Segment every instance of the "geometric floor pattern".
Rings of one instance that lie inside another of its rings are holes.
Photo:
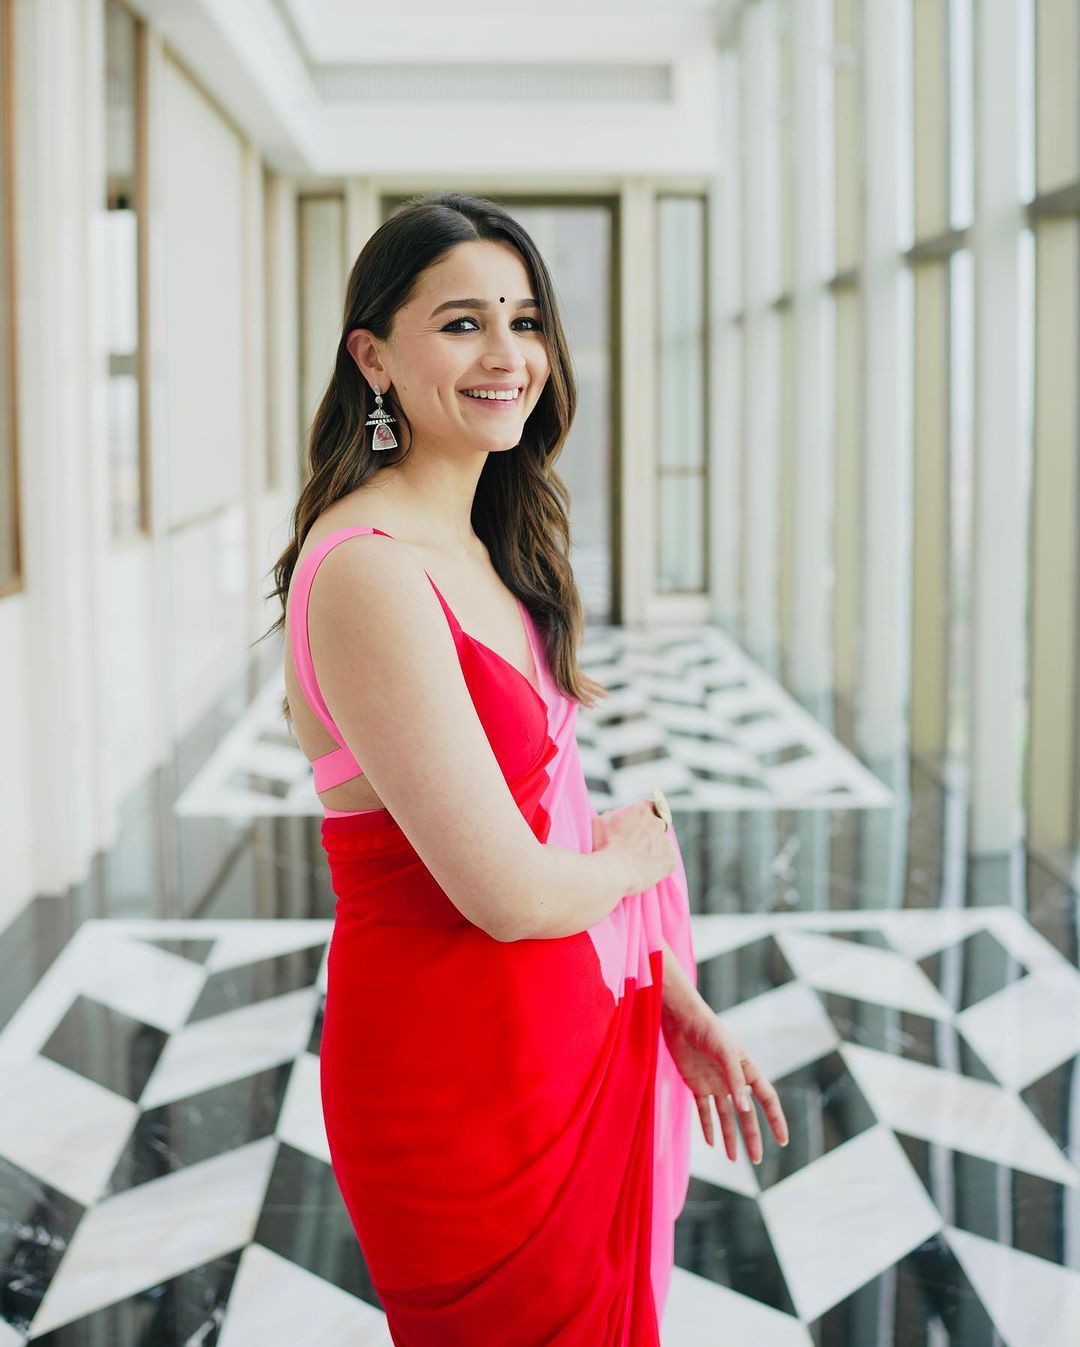
[[[882,808],[896,803],[892,792],[718,628],[696,626],[640,630],[618,627],[590,628],[581,650],[581,667],[610,691],[606,700],[593,708],[579,707],[577,734],[580,756],[591,800],[599,811],[647,797],[658,784],[675,810],[684,811],[765,809]],[[321,815],[308,763],[279,711],[284,685],[277,678],[265,687],[181,795],[174,808],[183,816]]]
[[[1080,1250],[1065,1232],[1080,1230],[1080,974],[1012,908],[694,916],[700,988],[778,1087],[792,1132],[787,1149],[768,1144],[760,1167],[706,1146],[695,1118],[689,1197],[676,1229],[676,1267],[662,1333],[665,1347],[899,1343],[1073,1347],[1080,1341]],[[0,1033],[0,1267],[0,1344],[195,1347],[389,1347],[385,1321],[333,1180],[319,1106],[318,1057],[329,921],[86,920]]]

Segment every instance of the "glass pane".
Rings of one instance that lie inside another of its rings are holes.
[[[863,554],[861,432],[861,392],[863,381],[861,300],[856,286],[844,286],[835,292],[835,480],[833,534],[834,568],[833,608],[835,677],[837,693],[849,699],[854,697],[858,686],[859,615],[861,596],[861,559]]]
[[[950,303],[949,417],[950,421],[949,476],[950,510],[950,605],[948,753],[952,761],[963,762],[967,756],[970,734],[971,567],[974,452],[974,314],[973,259],[970,250],[963,250],[951,256],[949,269]]]
[[[914,143],[915,149],[914,176],[915,239],[933,237],[948,228],[948,87],[946,27],[946,0],[914,0],[912,35]]]
[[[948,733],[950,552],[949,413],[950,362],[949,331],[949,259],[935,258],[920,262],[913,270],[914,346],[912,505],[912,581],[910,721],[913,750],[923,758],[940,764],[946,754]]]
[[[1075,0],[1037,0],[1035,36],[1036,48],[1036,155],[1038,192],[1052,191],[1080,178],[1080,7]]]
[[[658,202],[658,262],[657,283],[659,399],[657,433],[657,459],[662,466],[702,466],[705,459],[705,412],[704,395],[705,343],[704,200],[694,197],[659,197]]]
[[[839,273],[857,266],[861,258],[861,135],[859,7],[855,0],[834,0],[834,62],[835,66],[834,117],[835,228],[835,269]]]
[[[786,294],[791,292],[794,282],[795,234],[794,203],[795,174],[794,169],[794,54],[790,12],[785,9],[780,12],[779,61],[780,97],[779,112],[780,177],[779,198],[781,237],[781,293]]]
[[[972,0],[949,0],[949,132],[950,192],[950,224],[956,228],[966,227],[972,221],[974,184],[973,99],[973,57]]]
[[[112,535],[119,538],[138,531],[144,524],[142,443],[140,429],[139,337],[138,188],[138,82],[136,20],[119,0],[106,0],[106,212],[104,226],[104,252],[107,347],[109,354],[109,448]]]
[[[12,289],[13,270],[10,225],[12,207],[10,174],[12,167],[6,153],[11,140],[12,82],[10,75],[10,4],[0,0],[0,590],[15,582],[18,567],[16,500],[14,386],[13,371],[14,309]]]
[[[576,418],[558,459],[558,470],[570,491],[572,506],[572,564],[588,621],[607,623],[614,619],[612,558],[614,547],[612,517],[615,465],[612,411],[612,208],[606,204],[526,205],[509,200],[504,203],[534,239],[550,270],[559,295],[563,320],[577,376],[579,397]]]
[[[704,475],[697,472],[685,473],[663,473],[659,479],[659,520],[657,589],[661,594],[676,591],[700,592],[705,588],[704,513]]]

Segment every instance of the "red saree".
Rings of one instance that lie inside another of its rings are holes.
[[[691,1100],[659,1033],[662,939],[696,982],[683,862],[667,880],[626,900],[591,930],[565,938],[499,943],[464,919],[434,880],[385,809],[324,819],[321,834],[337,899],[321,1047],[322,1103],[334,1171],[396,1345],[408,1347],[656,1347],[671,1274],[673,1225],[687,1191]],[[577,706],[554,687],[532,619],[520,604],[543,697],[510,664],[464,632],[441,596],[470,694],[516,802],[540,841],[590,851],[592,816],[574,734]]]

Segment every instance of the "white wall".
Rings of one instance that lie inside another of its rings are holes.
[[[149,532],[117,543],[110,537],[107,421],[107,304],[104,267],[103,0],[15,0],[16,295],[23,589],[0,602],[0,704],[9,710],[0,731],[0,927],[33,894],[61,894],[84,876],[95,852],[113,843],[123,797],[157,767],[248,661],[248,644],[277,614],[264,601],[267,572],[282,545],[297,478],[295,195],[290,183],[271,177],[267,193],[259,154],[167,52],[160,35],[149,31],[146,51],[148,156],[146,272],[150,505]]]

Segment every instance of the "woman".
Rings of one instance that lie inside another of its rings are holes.
[[[740,1124],[752,1159],[762,1154],[754,1094],[779,1141],[787,1138],[777,1094],[697,994],[684,870],[670,823],[646,801],[598,817],[589,804],[574,735],[577,706],[604,692],[575,663],[585,619],[568,560],[567,492],[553,467],[575,413],[576,390],[550,275],[529,236],[497,203],[448,192],[407,202],[366,243],[350,274],[335,369],[310,430],[308,475],[275,576],[286,630],[286,706],[327,814],[321,832],[337,900],[321,1046],[322,1099],[333,1168],[396,1344],[445,1347],[618,1347],[655,1345],[671,1273],[673,1222],[686,1196],[691,1099],[712,1145],[714,1100],[729,1155],[735,1158],[735,1099],[746,1093]]]

